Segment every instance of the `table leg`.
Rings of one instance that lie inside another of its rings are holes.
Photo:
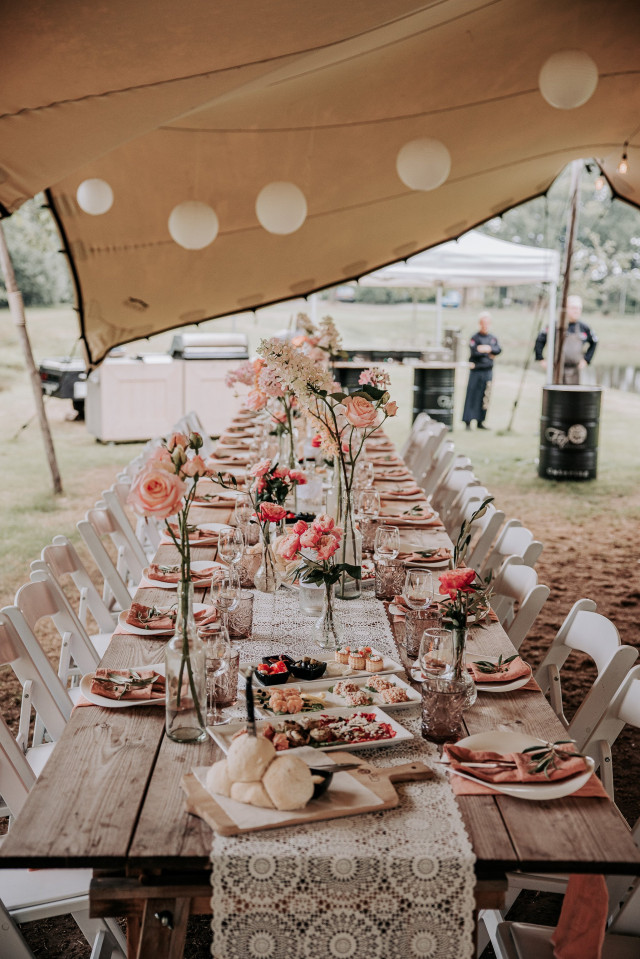
[[[136,959],[182,959],[184,950],[190,906],[190,898],[147,899],[144,903]]]

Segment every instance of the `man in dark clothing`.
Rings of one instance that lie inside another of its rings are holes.
[[[467,429],[471,428],[471,420],[477,420],[477,429],[487,429],[484,423],[488,407],[493,373],[493,358],[502,352],[496,337],[489,333],[490,313],[482,312],[478,319],[479,330],[470,338],[470,360],[471,368],[469,376],[463,414],[463,419]]]
[[[592,360],[597,344],[597,338],[588,325],[579,320],[582,313],[582,299],[576,295],[569,295],[567,299],[567,306],[566,310],[568,321],[565,331],[562,353],[563,369],[563,385],[580,385],[580,370],[585,368]],[[546,370],[547,362],[543,357],[543,351],[547,341],[548,327],[541,331],[536,340],[535,347],[535,358]]]

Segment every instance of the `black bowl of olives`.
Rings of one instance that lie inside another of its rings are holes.
[[[292,675],[297,679],[310,681],[318,679],[323,676],[327,668],[327,662],[314,659],[305,655],[302,659],[288,663],[289,669]]]

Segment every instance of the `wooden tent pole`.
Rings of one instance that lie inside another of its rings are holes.
[[[565,262],[559,322],[554,343],[553,376],[552,383],[557,384],[563,383],[563,354],[564,336],[566,328],[566,310],[567,300],[570,284],[570,276],[574,242],[577,229],[581,177],[583,166],[582,160],[576,160],[572,162],[570,193],[570,205]]]
[[[26,325],[22,295],[17,287],[15,275],[2,225],[0,222],[0,267],[4,276],[10,311],[20,339],[26,366],[32,386],[40,426],[52,479],[54,494],[63,493],[61,478],[49,425],[44,406],[40,377],[36,368]]]

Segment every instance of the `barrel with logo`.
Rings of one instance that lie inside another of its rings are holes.
[[[596,479],[601,397],[602,391],[601,387],[553,385],[544,387],[540,428],[540,451],[538,473],[541,478],[563,481],[580,481]]]
[[[455,373],[455,366],[415,366],[414,371],[414,384],[413,417],[414,421],[420,412],[425,412],[434,419],[445,424],[451,430],[453,426],[453,416]]]

